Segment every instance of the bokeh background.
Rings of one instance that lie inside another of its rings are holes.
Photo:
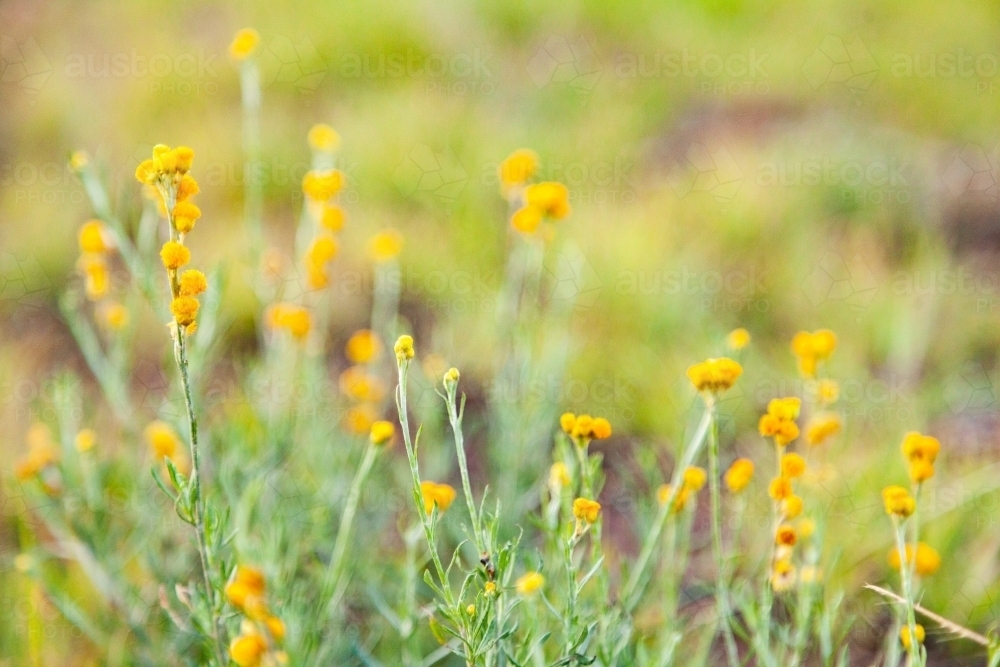
[[[719,352],[726,332],[741,325],[753,334],[739,391],[730,401],[729,446],[746,455],[765,451],[752,426],[770,397],[803,392],[787,343],[798,329],[832,328],[841,340],[830,373],[841,381],[846,430],[829,453],[839,472],[827,499],[842,533],[835,575],[861,618],[877,615],[877,602],[859,586],[885,578],[890,532],[879,508],[878,488],[906,477],[897,446],[908,429],[929,432],[943,440],[944,452],[924,525],[946,564],[926,585],[924,604],[983,631],[1000,611],[998,580],[998,341],[1000,334],[1000,9],[993,3],[712,0],[704,2],[515,1],[234,3],[212,2],[0,2],[0,443],[6,487],[0,494],[0,567],[9,568],[16,549],[17,488],[6,479],[42,400],[46,378],[65,367],[88,373],[55,304],[74,280],[75,231],[92,213],[81,184],[65,166],[71,150],[86,149],[105,173],[120,211],[138,216],[142,197],[131,173],[156,142],[194,147],[204,215],[189,243],[201,266],[239,262],[245,235],[242,220],[243,169],[239,77],[226,49],[235,30],[252,25],[262,34],[264,224],[269,244],[290,255],[309,153],[304,134],[315,122],[328,122],[341,133],[348,219],[337,264],[335,340],[364,325],[371,297],[364,243],[388,225],[404,233],[402,311],[434,336],[433,347],[462,370],[472,398],[488,396],[495,367],[495,307],[508,246],[505,203],[497,193],[496,165],[522,145],[540,153],[542,178],[568,184],[574,214],[556,232],[567,241],[545,264],[554,284],[546,298],[573,302],[566,378],[538,389],[567,409],[588,410],[611,418],[617,434],[605,448],[613,488],[630,494],[650,492],[634,463],[643,457],[666,458],[685,431],[691,399],[682,374],[688,364]],[[226,344],[232,359],[253,354],[260,306],[238,275],[226,287]],[[625,502],[611,510],[619,550],[634,554],[637,542]],[[163,360],[166,339],[150,336],[135,354],[151,366]],[[17,609],[0,614],[0,638],[17,646]]]

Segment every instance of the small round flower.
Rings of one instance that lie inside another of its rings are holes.
[[[497,587],[495,583],[489,580],[484,586],[484,594],[488,596],[494,595],[497,591]]]
[[[169,425],[162,421],[156,420],[147,425],[144,432],[145,437],[155,457],[159,460],[166,458],[176,459],[182,444],[179,438],[175,432]]]
[[[561,219],[566,217],[570,214],[569,195],[568,190],[565,185],[555,182],[544,182],[526,186],[524,195],[526,203],[530,206],[536,208],[549,217],[555,219]]]
[[[460,379],[460,373],[457,368],[452,367],[444,373],[442,381],[446,388],[456,385]]]
[[[592,524],[597,521],[602,505],[598,502],[584,498],[576,498],[573,503],[573,513],[575,518],[579,521]]]
[[[741,458],[734,461],[724,475],[724,482],[731,493],[738,494],[750,483],[754,473],[754,463],[749,459],[745,458]]]
[[[610,423],[606,418],[600,417],[594,419],[591,428],[591,434],[594,439],[608,439],[612,434],[612,427]]]
[[[177,231],[182,234],[187,234],[192,230],[196,222],[202,215],[200,208],[194,204],[188,201],[179,201],[174,208],[172,218],[172,222]]]
[[[470,616],[474,616],[476,613],[476,608],[474,604],[469,604],[466,608],[466,613]]]
[[[792,481],[785,477],[780,476],[773,478],[769,486],[768,493],[773,500],[780,501],[784,500],[793,495]]]
[[[339,378],[339,384],[342,392],[353,399],[362,402],[378,403],[385,396],[385,387],[377,377],[368,373],[363,366],[352,366],[342,372]]]
[[[338,250],[337,240],[327,234],[321,234],[314,238],[307,250],[307,254],[310,259],[318,264],[323,264],[332,260],[336,257]]]
[[[502,191],[505,192],[511,188],[526,183],[534,174],[538,166],[538,157],[536,153],[528,149],[517,149],[500,164],[499,171],[500,182]]]
[[[915,459],[909,463],[909,475],[911,480],[915,483],[919,484],[924,482],[933,477],[935,471],[933,464],[926,460],[920,459]]]
[[[807,518],[802,518],[797,523],[797,528],[799,535],[802,539],[807,539],[814,534],[816,526],[814,520]]]
[[[900,638],[904,648],[909,649],[911,643],[910,630],[908,625],[903,625],[900,630]],[[925,628],[919,623],[915,624],[914,631],[918,644],[923,644],[925,637]]]
[[[95,431],[89,428],[85,428],[78,432],[75,438],[75,447],[80,452],[86,452],[91,450],[95,446],[97,438]]]
[[[566,434],[572,434],[575,428],[576,422],[576,414],[567,411],[560,416],[560,427]]]
[[[90,158],[86,151],[79,150],[72,153],[69,160],[70,167],[75,171],[79,171],[85,168],[89,164]]]
[[[160,254],[163,263],[166,269],[171,271],[175,271],[190,262],[191,256],[190,250],[181,244],[174,241],[167,241],[162,248]]]
[[[235,35],[229,47],[230,56],[237,61],[242,61],[251,55],[256,48],[260,40],[260,36],[258,32],[251,28],[245,28],[238,31]]]
[[[313,170],[306,173],[303,179],[302,186],[303,193],[310,199],[317,202],[326,202],[333,198],[344,186],[344,173],[335,169],[328,170]]]
[[[390,441],[393,437],[395,432],[394,424],[388,421],[381,420],[373,423],[370,430],[370,442],[375,445],[384,445]]]
[[[931,464],[935,462],[940,450],[941,445],[938,439],[931,436],[923,435],[917,432],[908,432],[904,438],[902,445],[902,450],[905,457],[911,463],[918,460],[927,462]]]
[[[774,591],[779,592],[783,592],[788,590],[795,584],[796,578],[796,569],[789,559],[783,558],[776,562],[772,571],[771,580],[771,584]]]
[[[796,453],[785,453],[781,459],[781,472],[782,476],[792,479],[799,477],[806,471],[806,463],[802,456]]]
[[[791,495],[781,500],[780,505],[781,512],[785,520],[792,520],[799,516],[803,510],[803,501],[801,497],[796,495]]]
[[[449,508],[456,497],[456,492],[454,488],[447,484],[440,484],[429,481],[423,481],[421,484],[421,489],[425,510],[427,514],[431,514],[435,506],[437,507],[439,512],[443,513]]]
[[[816,395],[819,402],[824,405],[830,405],[837,402],[839,398],[839,386],[836,381],[828,379],[820,380],[816,388]]]
[[[320,123],[313,126],[308,133],[308,142],[311,148],[315,151],[328,153],[332,153],[336,151],[340,144],[340,136],[329,124]]]
[[[98,219],[88,221],[81,226],[78,233],[78,241],[81,252],[90,253],[104,253],[110,250],[111,246],[108,240],[106,231],[103,224]]]
[[[907,565],[913,564],[915,572],[919,575],[925,577],[934,574],[939,568],[941,564],[941,558],[939,553],[933,548],[923,542],[918,542],[916,553],[916,563],[913,562],[913,548],[911,544],[905,544],[906,561]],[[899,570],[901,566],[899,552],[897,548],[893,548],[888,555],[888,564],[894,569]]]
[[[285,624],[281,619],[276,616],[270,615],[265,620],[265,624],[271,636],[275,641],[280,642],[284,639],[286,632]]]
[[[568,468],[563,462],[556,462],[550,467],[549,476],[549,487],[555,489],[560,490],[564,487],[568,487],[572,482]]]
[[[185,327],[191,324],[195,321],[200,305],[199,301],[195,297],[181,296],[176,298],[171,302],[170,309],[177,323],[181,326]]]
[[[320,218],[320,222],[323,227],[333,232],[338,232],[343,229],[346,219],[346,215],[343,209],[339,206],[331,204],[326,204],[323,208]]]
[[[230,644],[229,653],[232,660],[239,667],[259,667],[268,648],[266,639],[255,631],[248,634],[242,634],[234,638]]]
[[[193,297],[199,295],[207,290],[207,280],[205,274],[198,270],[192,269],[186,271],[180,276],[179,283],[179,295]]]
[[[381,341],[376,333],[367,329],[363,329],[354,333],[348,340],[345,346],[345,353],[347,357],[352,363],[359,364],[365,364],[374,360],[379,356],[381,349]]]
[[[751,334],[744,328],[737,328],[729,333],[726,339],[727,347],[732,350],[737,351],[746,347],[751,342]]]
[[[414,342],[412,337],[408,335],[401,335],[394,346],[394,352],[398,362],[401,363],[413,359],[415,355]]]
[[[533,571],[525,574],[518,578],[515,584],[515,588],[518,594],[525,596],[530,596],[538,592],[544,586],[545,580],[544,576],[540,573]]]
[[[710,359],[691,366],[687,370],[687,376],[696,389],[700,392],[718,394],[730,389],[743,372],[742,366],[738,362],[724,357],[716,359]]]
[[[284,328],[296,339],[304,339],[311,329],[311,316],[308,310],[304,307],[286,303],[279,303],[271,306],[265,315],[265,320],[270,328],[275,329]]]
[[[882,494],[886,512],[891,516],[906,518],[913,514],[916,508],[914,499],[905,488],[897,485],[892,485],[883,489]]]
[[[806,436],[807,443],[811,446],[817,446],[822,444],[840,432],[842,425],[840,416],[834,413],[826,412],[815,415],[810,421],[807,427]]]
[[[799,417],[801,406],[801,399],[797,397],[774,398],[768,402],[767,412],[780,420],[789,421],[794,421]]]
[[[346,430],[359,435],[370,432],[370,428],[376,419],[376,414],[375,409],[370,405],[366,404],[362,404],[349,408],[345,413],[343,423]]]
[[[513,213],[511,217],[511,225],[518,231],[524,234],[532,234],[537,230],[541,223],[543,215],[541,210],[533,206],[528,205],[520,208]]]
[[[383,263],[395,259],[401,252],[403,244],[403,238],[401,233],[395,229],[389,228],[373,236],[369,241],[369,253],[372,259],[378,263]]]
[[[832,331],[825,329],[812,332],[800,331],[794,336],[791,345],[792,351],[798,359],[800,373],[805,377],[810,378],[815,377],[818,362],[828,359],[836,349],[837,343],[837,337]]]
[[[122,304],[116,301],[105,301],[99,306],[98,313],[100,319],[107,328],[113,331],[118,331],[124,328],[129,323],[129,313],[126,307]]]
[[[690,466],[683,472],[683,486],[687,491],[696,492],[703,488],[707,480],[707,474],[704,469],[696,466]]]
[[[184,202],[200,192],[200,188],[196,180],[189,174],[185,174],[177,185],[176,199],[178,203]],[[201,212],[198,209],[196,217],[200,217]],[[175,216],[176,214],[176,205],[175,207]]]
[[[778,527],[775,536],[775,544],[781,546],[794,546],[797,541],[797,534],[794,528],[789,524],[783,524]]]
[[[593,417],[587,414],[583,414],[576,417],[573,430],[571,436],[581,445],[592,437]]]

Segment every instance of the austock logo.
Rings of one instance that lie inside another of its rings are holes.
[[[828,302],[840,302],[858,310],[864,310],[870,305],[878,290],[878,284],[871,270],[860,255],[856,255],[847,261],[839,254],[827,251],[802,284],[805,294],[814,307],[818,307]]]
[[[19,43],[15,38],[7,36],[0,36],[0,82],[14,84],[32,95],[37,95],[48,80],[52,72],[52,66],[33,38],[29,38]]]
[[[685,197],[692,193],[700,192],[710,194],[717,202],[724,203],[733,201],[744,180],[744,175],[728,148],[720,143],[703,143],[699,142],[691,145],[680,160],[673,166],[668,175],[668,180],[677,197]]]
[[[307,94],[316,92],[326,75],[328,67],[309,37],[303,37],[297,44],[287,37],[275,36],[260,56],[262,75],[262,86],[267,87],[277,84],[290,84],[301,93]]]
[[[941,179],[948,196],[955,201],[979,201],[993,203],[1000,203],[1000,144],[989,150],[979,145],[970,143],[959,149],[955,149],[946,160],[946,165],[941,174]]]
[[[839,36],[827,35],[821,44],[807,59],[803,65],[802,71],[811,87],[815,90],[828,85],[842,85],[855,94],[863,92],[870,87],[878,72],[877,63],[860,38],[856,37],[848,44]]]
[[[409,198],[421,195],[428,195],[447,207],[453,205],[469,180],[469,175],[449,146],[439,152],[424,144],[416,144],[393,172],[392,179],[400,193]]]
[[[603,67],[594,50],[582,36],[574,43],[561,36],[550,36],[543,46],[537,51],[527,66],[527,72],[533,83],[540,89],[553,85],[564,85],[582,94],[588,94],[593,91],[602,75]]]

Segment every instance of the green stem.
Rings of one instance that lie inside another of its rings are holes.
[[[727,657],[730,667],[740,667],[739,655],[732,629],[732,614],[729,598],[728,583],[722,544],[721,525],[721,500],[719,478],[719,452],[718,423],[713,405],[706,410],[711,416],[711,427],[709,431],[709,472],[712,524],[712,543],[717,573],[716,582],[716,596],[721,628],[726,648]]]
[[[920,645],[917,639],[911,570],[906,562],[905,551],[905,524],[896,520],[895,533],[897,549],[900,555],[901,563],[900,567],[903,596],[906,602],[905,607],[907,631],[909,635],[908,662],[913,667],[921,666],[921,657]]]
[[[464,437],[462,429],[462,418],[464,414],[464,396],[463,400],[463,409],[459,411],[457,405],[457,382],[446,382],[446,402],[449,420],[453,431],[457,457],[463,485],[463,489],[472,525],[474,539],[480,554],[488,554],[481,530],[480,520],[472,492],[468,471],[466,455],[464,448]]]

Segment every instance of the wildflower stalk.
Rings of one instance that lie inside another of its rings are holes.
[[[476,546],[480,553],[486,555],[487,551],[481,530],[481,524],[474,498],[472,493],[464,444],[464,437],[462,429],[462,422],[464,414],[465,398],[463,394],[461,406],[457,405],[457,389],[458,381],[456,372],[454,381],[450,379],[450,375],[446,376],[444,384],[446,393],[445,398],[449,420],[453,431],[457,457],[462,480],[463,489],[472,525],[473,535]]]
[[[728,578],[722,544],[721,525],[721,502],[720,487],[718,422],[715,412],[715,404],[706,406],[706,413],[710,415],[711,423],[709,430],[709,475],[712,523],[712,542],[716,568],[716,599],[729,667],[739,667],[739,655],[732,629],[732,613],[729,597]]]
[[[712,408],[706,403],[706,410],[692,438],[688,443],[672,475],[671,490],[667,500],[662,504],[646,538],[636,563],[621,593],[625,611],[630,612],[638,602],[642,592],[640,588],[645,578],[645,574],[667,519],[671,512],[682,485],[684,471],[694,460],[706,438],[712,419]]]
[[[903,562],[900,568],[903,597],[905,601],[905,620],[909,636],[908,659],[908,664],[914,667],[921,667],[923,663],[920,643],[917,639],[915,614],[912,570],[905,561],[906,547],[905,533],[906,523],[894,518],[895,528],[896,546]],[[913,560],[916,560],[914,552]]]
[[[245,187],[244,216],[250,234],[251,248],[251,256],[256,267],[259,260],[263,245],[262,218],[263,201],[262,184],[256,169],[260,162],[261,145],[260,134],[261,85],[258,67],[255,58],[247,58],[241,63],[240,72],[241,98],[243,117],[244,183]]]
[[[363,457],[353,479],[349,491],[329,564],[322,583],[321,594],[321,608],[325,608],[328,617],[333,615],[346,588],[344,577],[344,562],[352,528],[364,483],[371,471],[378,454],[379,447],[367,442]]]

